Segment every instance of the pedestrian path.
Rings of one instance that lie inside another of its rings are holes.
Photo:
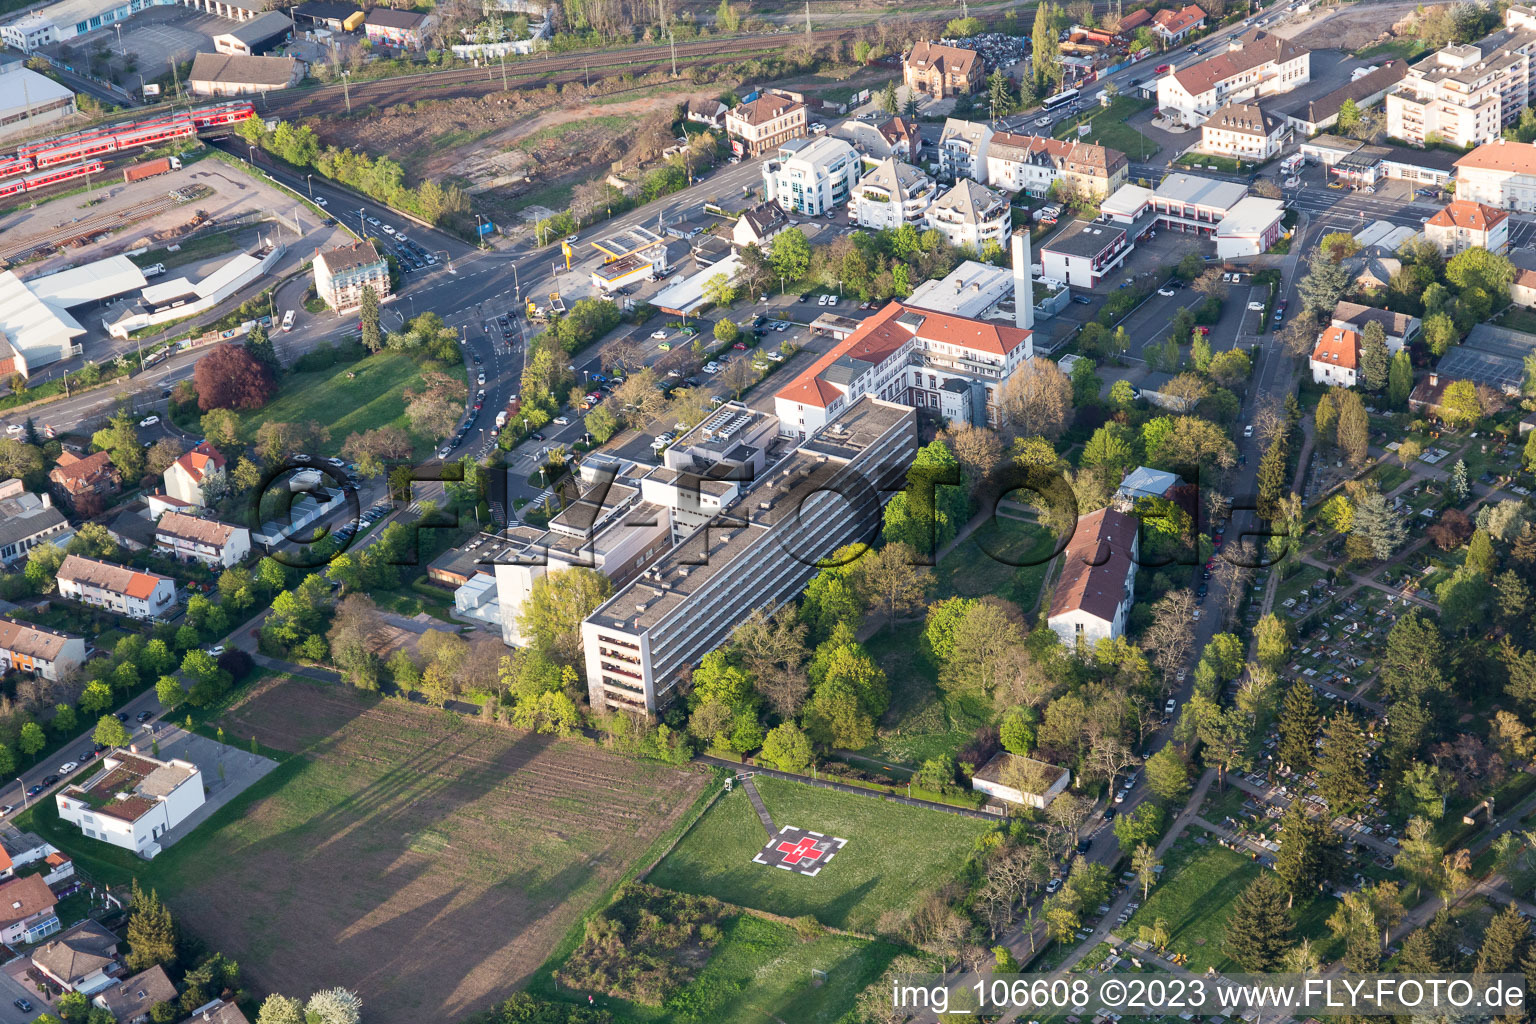
[[[778,834],[778,830],[773,821],[758,791],[750,778],[742,779],[742,786],[767,832],[770,840]]]

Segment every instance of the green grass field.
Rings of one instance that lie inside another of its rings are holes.
[[[1259,875],[1260,869],[1255,862],[1210,840],[1206,846],[1197,844],[1187,835],[1176,843],[1164,860],[1166,867],[1162,880],[1155,886],[1142,906],[1117,933],[1134,940],[1141,925],[1150,926],[1158,917],[1167,921],[1170,938],[1169,949],[1189,956],[1189,969],[1199,974],[1209,968],[1226,971],[1234,966],[1221,949],[1231,905],[1241,891]]]
[[[829,926],[872,932],[887,911],[907,912],[960,870],[975,839],[991,827],[983,821],[761,776],[755,783],[776,824],[805,828],[848,840],[846,848],[816,877],[806,877],[751,862],[768,838],[745,794],[738,789],[717,802],[646,879],[651,884],[679,891],[710,895],[727,902],[793,917],[810,914]]]
[[[934,571],[936,583],[934,601],[953,596],[979,597],[991,594],[1015,603],[1026,615],[1036,602],[1048,565],[1055,551],[1055,539],[1046,529],[1034,523],[1010,517],[1000,512],[994,520],[981,526],[939,562]]]
[[[1078,124],[1084,120],[1090,120],[1092,128],[1085,141],[1121,150],[1133,161],[1146,161],[1162,150],[1157,143],[1129,126],[1128,121],[1135,114],[1153,105],[1155,101],[1123,95],[1115,98],[1108,107],[1092,107],[1076,117],[1057,123],[1052,132],[1058,139],[1075,138]]]
[[[877,978],[899,951],[894,945],[826,934],[805,942],[787,926],[742,913],[724,925],[722,939],[697,977],[659,1008],[600,997],[599,1008],[613,1013],[617,1021],[636,1024],[759,1024],[777,1019],[805,1024],[833,1024],[844,1017],[862,989]],[[826,980],[813,984],[812,969],[826,972]]]
[[[385,426],[407,427],[404,390],[423,384],[417,364],[405,354],[383,352],[354,363],[343,364],[312,373],[296,373],[285,376],[276,397],[263,408],[241,416],[242,437],[252,440],[263,422],[303,423],[311,420],[329,428],[331,437],[312,454],[336,455],[349,435]],[[417,449],[425,451],[435,439],[417,439]]]

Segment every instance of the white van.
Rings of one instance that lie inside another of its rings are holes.
[[[290,309],[284,315],[281,327],[282,331],[287,332],[291,331],[294,323],[295,315],[295,311]]]

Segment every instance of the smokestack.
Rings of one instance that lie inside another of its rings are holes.
[[[1020,228],[1013,232],[1011,244],[1012,267],[1014,288],[1015,321],[1017,328],[1032,330],[1034,321],[1029,239],[1027,229]]]

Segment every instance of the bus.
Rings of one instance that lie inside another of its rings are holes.
[[[1049,111],[1074,103],[1079,97],[1080,91],[1076,89],[1067,89],[1046,99],[1042,104],[1042,109]]]

